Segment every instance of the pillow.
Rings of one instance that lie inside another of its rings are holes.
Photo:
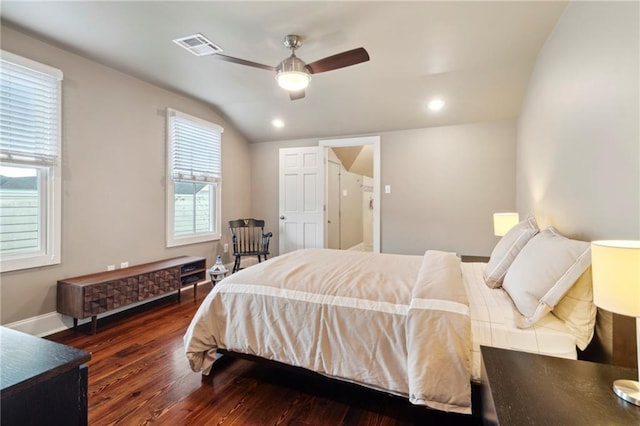
[[[555,307],[552,312],[555,316],[564,321],[567,326],[576,337],[576,344],[580,350],[584,350],[587,346],[593,337],[596,319],[597,308],[593,302],[593,293],[591,267],[588,267],[577,281]]]
[[[527,218],[520,222],[508,231],[500,240],[494,248],[491,254],[490,259],[483,273],[485,282],[490,288],[498,288],[502,283],[506,273],[513,261],[521,250],[530,239],[539,232],[539,228],[534,217],[528,214]]]
[[[531,326],[552,310],[589,266],[591,262],[590,249],[590,243],[569,239],[559,234],[553,227],[549,227],[532,238],[520,252],[509,268],[504,279],[503,287],[513,301],[518,311],[522,314],[518,326],[524,328]]]

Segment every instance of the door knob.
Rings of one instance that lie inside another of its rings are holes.
[[[285,218],[285,216],[283,215],[279,217],[281,218],[279,219],[284,220]]]

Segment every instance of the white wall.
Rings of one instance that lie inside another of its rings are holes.
[[[599,239],[640,239],[640,187],[639,28],[639,2],[572,2],[567,8],[540,53],[529,83],[518,125],[517,168],[517,208],[520,213],[532,212],[542,226],[553,225],[567,235],[586,240]]]
[[[1,31],[1,48],[63,70],[62,149],[62,263],[55,266],[1,273],[1,323],[5,324],[53,312],[56,308],[56,284],[58,279],[106,270],[107,265],[127,261],[132,265],[183,255],[206,256],[210,266],[217,255],[222,253],[221,242],[205,243],[167,249],[165,245],[165,111],[168,106],[223,125],[223,224],[231,218],[249,216],[251,206],[248,188],[250,184],[249,149],[247,141],[209,105],[161,88],[59,48],[3,25]]]
[[[492,215],[495,211],[513,210],[515,206],[515,158],[516,126],[514,121],[497,122],[381,133],[381,153],[382,185],[392,185],[392,194],[381,194],[381,225],[381,251],[388,253],[421,254],[427,249],[449,250],[468,255],[489,255],[497,240],[493,234]],[[285,147],[318,145],[318,139],[271,142],[251,144],[252,177],[251,186],[253,216],[267,219],[267,225],[274,233],[272,253],[277,254],[278,202],[278,149]]]

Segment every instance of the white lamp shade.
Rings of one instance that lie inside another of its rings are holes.
[[[608,241],[593,241],[591,245],[593,289],[594,293],[594,303],[605,310],[632,317],[640,317],[640,241],[612,240]]]
[[[494,213],[493,217],[494,229],[494,235],[499,236],[503,236],[514,226],[519,223],[519,214],[514,212],[505,212],[503,213]]]

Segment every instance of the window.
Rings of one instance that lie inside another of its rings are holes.
[[[221,233],[221,139],[223,128],[217,125],[169,108],[167,114],[168,159],[167,166],[167,246],[169,247],[220,239]]]
[[[60,263],[61,193],[60,165],[61,161],[61,91],[62,71],[4,51],[0,51],[0,270],[4,272]]]

